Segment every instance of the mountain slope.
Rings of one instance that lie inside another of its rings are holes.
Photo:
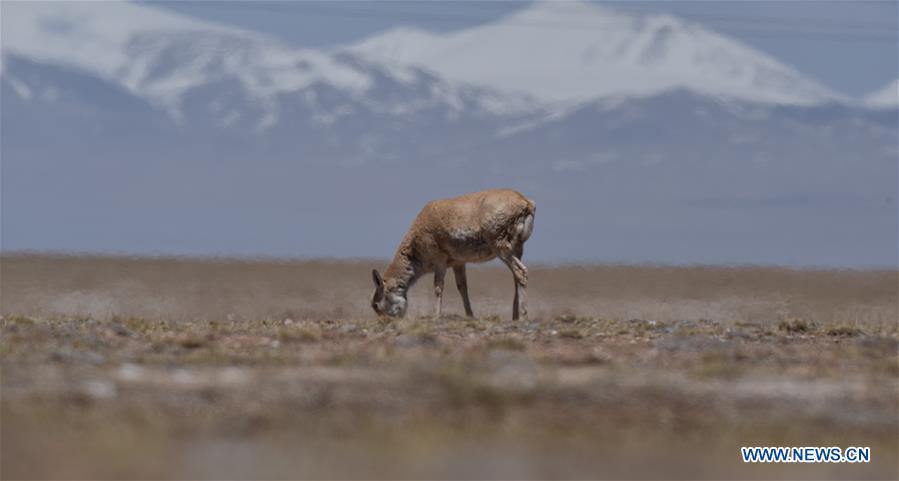
[[[836,94],[759,51],[697,25],[669,15],[642,15],[626,13],[584,2],[558,2],[546,1],[533,4],[496,22],[446,34],[436,34],[409,28],[394,29],[344,48],[372,59],[428,68],[449,79],[502,88],[514,88],[546,101],[582,100],[613,96],[646,96],[673,89],[685,88],[710,96],[772,103],[810,105],[838,98]]]
[[[315,86],[327,85],[360,102],[388,104],[391,110],[413,110],[441,101],[449,110],[460,103],[463,89],[467,95],[475,95],[475,89],[460,88],[411,68],[383,68],[353,59],[348,55],[335,55],[315,50],[291,48],[263,35],[199,21],[151,7],[122,2],[8,2],[3,7],[3,53],[43,64],[58,65],[91,74],[120,86],[164,110],[175,119],[182,120],[185,96],[191,91],[229,83],[257,109],[257,128],[268,128],[281,118],[279,97],[297,93]],[[527,109],[534,103],[521,96],[506,96],[481,89],[484,110]],[[397,105],[397,99],[378,99],[377,84],[384,77],[419,94],[407,104]],[[4,74],[20,95],[29,95],[27,86],[4,67]],[[333,117],[334,111],[319,112],[321,118]],[[226,119],[236,114],[218,107]],[[430,82],[430,88],[421,88],[420,82]]]
[[[368,79],[349,68],[338,65],[329,57],[313,51],[292,51],[260,35],[191,19],[157,9],[121,2],[10,2],[4,5],[4,51],[42,62],[69,66],[120,84],[133,93],[148,99],[177,116],[180,108],[180,98],[189,89],[226,77],[236,78],[247,92],[262,103],[271,103],[273,97],[280,93],[297,90],[320,80],[356,91],[366,88]]]

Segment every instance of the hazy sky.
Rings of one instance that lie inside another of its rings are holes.
[[[604,2],[622,8],[641,11],[664,11],[699,22],[715,30],[735,37],[791,65],[828,87],[850,96],[861,96],[899,77],[899,1],[722,1],[652,1]],[[434,31],[449,31],[489,22],[524,6],[529,2],[503,1],[402,1],[292,1],[270,2],[166,1],[153,3],[188,15],[271,34],[291,44],[302,46],[324,46],[351,42],[393,26],[412,25]]]

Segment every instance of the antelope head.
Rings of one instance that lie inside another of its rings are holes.
[[[370,302],[372,307],[376,314],[394,317],[403,317],[406,311],[407,303],[405,292],[387,285],[377,270],[373,268],[372,273],[372,277],[375,285],[375,289],[371,296]]]

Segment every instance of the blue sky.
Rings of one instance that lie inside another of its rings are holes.
[[[899,1],[721,1],[632,1],[604,2],[620,8],[638,11],[663,11],[696,21],[722,33],[735,37],[789,64],[828,87],[851,96],[861,96],[899,77]],[[351,42],[394,26],[412,25],[434,31],[450,31],[492,21],[524,6],[527,2],[501,1],[341,1],[221,2],[207,1],[150,2],[178,12],[211,21],[224,23],[271,34],[293,45],[315,47]]]

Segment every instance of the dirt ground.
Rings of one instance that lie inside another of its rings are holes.
[[[0,475],[4,479],[287,479],[457,478],[796,479],[898,479],[899,471],[899,329],[897,313],[899,277],[895,271],[793,270],[761,267],[531,266],[529,321],[511,321],[512,276],[500,266],[468,269],[475,320],[452,314],[433,320],[428,277],[413,289],[409,316],[401,320],[377,319],[368,306],[371,268],[384,266],[370,261],[303,261],[100,257],[19,254],[0,257]],[[740,446],[871,446],[869,464],[743,464]],[[461,301],[453,291],[444,301],[444,312],[461,313]]]

